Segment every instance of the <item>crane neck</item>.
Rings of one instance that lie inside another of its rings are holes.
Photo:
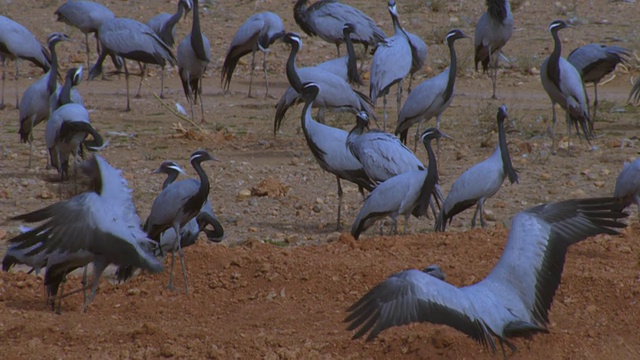
[[[294,6],[294,20],[298,25],[307,35],[312,36],[316,35],[315,33],[308,23],[308,13],[307,0],[298,0]]]
[[[302,82],[298,74],[296,66],[296,60],[297,54],[299,50],[299,44],[296,40],[291,43],[291,49],[289,57],[286,64],[286,72],[287,78],[290,84],[296,92],[301,93],[302,91]]]
[[[425,216],[428,210],[429,202],[431,196],[439,179],[435,154],[432,148],[431,143],[432,138],[429,137],[424,140],[424,145],[428,154],[428,158],[429,162],[426,175],[420,191],[416,216]]]
[[[189,199],[185,205],[186,212],[194,212],[197,214],[207,198],[210,190],[210,185],[208,177],[201,165],[202,159],[200,158],[195,158],[191,163],[193,167],[197,173],[200,179],[200,185],[198,191]]]
[[[451,62],[450,62],[448,78],[447,84],[443,95],[445,102],[453,96],[454,87],[457,74],[457,58],[454,46],[455,39],[448,40],[448,45],[450,53]]]
[[[487,3],[488,10],[487,11],[490,17],[496,20],[501,23],[505,21],[511,12],[510,6],[508,0],[488,0]]]
[[[167,21],[164,25],[164,28],[168,30],[169,31],[171,31],[173,27],[177,24],[184,13],[184,5],[183,1],[179,1],[177,10]]]
[[[174,182],[176,182],[175,181],[179,175],[180,174],[176,171],[171,171],[167,173],[167,177],[164,182],[163,181],[162,188],[163,190]]]
[[[512,164],[510,156],[507,142],[506,137],[506,133],[504,127],[504,119],[498,120],[498,127],[499,145],[504,175],[508,176],[510,183],[518,182],[518,176]]]
[[[559,88],[560,70],[560,63],[559,65],[562,49],[561,42],[558,34],[556,29],[552,29],[551,33],[554,40],[554,48],[551,54],[548,59],[547,66],[547,76],[555,86]]]
[[[198,0],[193,0],[193,16],[192,29],[190,39],[191,45],[194,52],[199,60],[204,61],[210,61],[205,52],[203,38],[200,27],[199,14],[199,9]]]
[[[55,92],[57,88],[58,64],[58,59],[56,51],[56,47],[59,41],[53,41],[48,44],[52,59],[51,64],[51,68],[49,69],[47,81],[47,92],[49,96]]]
[[[57,104],[55,104],[55,109],[56,109],[66,104],[72,103],[72,96],[71,94],[73,86],[73,82],[74,74],[67,74],[64,84],[59,95]]]
[[[351,40],[350,36],[351,32],[347,30],[342,32],[343,33],[347,50],[347,75],[349,82],[355,84],[359,85],[363,85],[362,79],[360,77],[358,73],[357,63],[357,59],[352,40]]]

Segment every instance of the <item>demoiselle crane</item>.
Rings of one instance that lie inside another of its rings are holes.
[[[457,58],[454,46],[454,41],[467,37],[461,30],[455,29],[448,32],[446,39],[449,49],[451,61],[449,66],[444,71],[432,78],[425,80],[414,89],[409,95],[398,115],[397,125],[394,133],[399,136],[402,142],[406,144],[408,132],[409,128],[414,124],[418,124],[414,146],[414,151],[417,146],[421,122],[436,117],[436,128],[439,128],[442,113],[448,108],[454,96],[457,71]],[[438,152],[439,155],[439,141],[437,141]]]
[[[31,166],[33,135],[33,128],[39,123],[48,119],[51,111],[50,106],[50,97],[55,93],[58,86],[57,78],[58,74],[58,60],[56,52],[56,48],[57,44],[63,41],[70,41],[70,39],[66,34],[55,32],[49,36],[47,41],[51,57],[51,66],[47,73],[28,87],[25,91],[20,102],[19,116],[20,124],[19,131],[21,142],[29,142],[29,158],[28,167]]]
[[[181,244],[182,228],[193,218],[197,216],[208,197],[210,186],[208,177],[201,165],[202,161],[217,160],[204,150],[197,150],[190,156],[190,163],[198,174],[200,180],[192,179],[186,179],[172,184],[163,189],[161,193],[155,198],[149,215],[145,223],[144,228],[149,238],[159,242],[162,233],[171,227],[175,234],[180,234],[174,246],[180,256],[184,279],[186,293],[188,293],[188,282],[183,250]],[[173,268],[175,255],[173,251],[170,278],[168,287],[173,290]]]
[[[614,71],[617,65],[621,63],[626,63],[630,53],[628,49],[617,46],[610,46],[599,44],[591,43],[575,49],[567,56],[567,61],[573,65],[579,73],[584,83],[594,83],[594,107],[593,114],[591,118],[595,120],[597,111],[598,99],[597,86],[604,76]],[[585,90],[585,95],[587,95],[587,105],[589,105],[589,99]]]
[[[194,119],[194,113],[193,106],[200,97],[201,113],[201,122],[205,122],[204,115],[204,106],[202,96],[202,79],[209,63],[211,56],[211,50],[209,42],[205,35],[201,33],[200,25],[198,0],[193,0],[193,20],[191,33],[186,36],[179,44],[177,52],[177,60],[180,77],[185,95],[191,107],[191,118]]]
[[[170,47],[161,40],[147,25],[132,19],[124,18],[114,18],[105,21],[98,31],[98,38],[102,45],[100,54],[96,62],[89,72],[89,81],[102,73],[102,64],[106,56],[110,54],[119,56],[123,58],[145,63],[158,65],[164,67],[168,63],[171,65],[176,65],[177,61]],[[123,61],[125,74],[127,97],[127,102],[126,111],[130,111],[129,78],[129,73],[126,65],[126,61]],[[140,84],[142,83],[144,76],[144,70],[142,70]]]
[[[63,22],[80,30],[85,35],[86,65],[88,70],[90,67],[90,51],[88,41],[88,37],[89,33],[93,33],[96,38],[96,45],[97,53],[100,53],[100,43],[97,34],[98,30],[104,21],[115,17],[113,12],[103,5],[92,1],[74,1],[68,0],[57,9],[54,13],[57,17],[57,21]]]
[[[413,63],[418,62],[416,53],[412,46],[407,34],[400,24],[397,13],[395,0],[388,1],[388,10],[391,16],[395,31],[394,36],[387,38],[378,45],[372,59],[370,71],[370,83],[369,96],[375,104],[381,94],[383,97],[383,108],[384,116],[383,129],[386,130],[387,110],[387,101],[386,96],[391,86],[398,84],[397,103],[397,109],[401,108],[402,79],[409,74]]]
[[[497,115],[498,137],[498,145],[490,157],[470,168],[457,178],[453,184],[445,200],[440,213],[436,219],[435,231],[445,231],[447,222],[451,222],[454,216],[476,204],[476,210],[473,216],[471,224],[475,227],[477,215],[483,228],[486,226],[483,210],[485,201],[497,193],[507,176],[511,184],[518,182],[518,176],[511,162],[504,126],[504,122],[508,116],[506,106],[500,106]]]
[[[75,160],[81,152],[80,146],[84,144],[86,148],[92,151],[96,151],[103,147],[104,143],[102,136],[94,129],[90,122],[89,113],[84,106],[71,102],[70,85],[65,84],[66,93],[61,93],[59,98],[66,102],[50,114],[45,131],[45,140],[50,156],[51,165],[57,169],[61,182],[68,177],[69,161],[69,157],[72,153]],[[66,79],[66,83],[72,82],[78,73],[78,69],[73,68],[68,71]],[[94,139],[86,142],[85,138],[90,134]]]
[[[68,200],[58,202],[36,211],[13,217],[12,220],[18,220],[30,223],[44,222],[32,229],[9,240],[11,244],[19,244],[18,249],[28,248],[41,242],[45,245],[33,251],[31,255],[41,251],[75,253],[86,251],[93,254],[94,276],[91,286],[91,292],[84,304],[85,311],[96,294],[100,278],[106,267],[110,264],[121,266],[135,266],[156,274],[163,270],[162,263],[148,250],[154,244],[141,229],[141,223],[132,200],[131,192],[120,172],[109,164],[97,154],[91,159],[86,161],[83,168],[91,173],[96,187],[93,191],[82,193]]]
[[[19,99],[17,81],[19,77],[19,60],[24,59],[43,69],[45,73],[50,70],[51,56],[45,47],[41,45],[32,33],[20,24],[4,16],[0,16],[0,58],[3,70],[2,75],[2,94],[0,102],[0,109],[5,109],[4,94],[6,71],[6,60],[14,60],[16,70],[14,79],[16,83],[15,89],[16,95],[15,107],[19,108]]]
[[[482,14],[476,25],[474,40],[474,60],[476,72],[478,69],[478,63],[482,63],[483,72],[486,73],[490,66],[494,68],[491,74],[492,85],[493,89],[492,98],[496,100],[496,88],[499,59],[501,55],[501,50],[511,37],[513,32],[514,21],[509,2],[508,0],[486,0],[487,11]]]
[[[313,119],[311,114],[311,110],[314,101],[321,90],[318,84],[312,83],[305,83],[302,87],[301,93],[302,97],[305,102],[301,117],[301,126],[308,146],[316,160],[322,169],[336,176],[338,191],[337,229],[341,229],[341,214],[343,193],[341,183],[341,179],[347,180],[357,185],[362,194],[364,189],[371,191],[375,188],[375,184],[371,180],[366,174],[361,164],[352,154],[345,145],[348,135],[346,131],[325,125],[318,122]]]
[[[253,75],[255,68],[255,55],[258,50],[263,53],[263,68],[266,87],[265,98],[267,98],[269,90],[269,85],[267,75],[267,69],[266,58],[270,45],[285,35],[285,30],[282,21],[278,15],[272,12],[262,12],[250,16],[238,29],[234,36],[229,48],[222,67],[221,77],[221,81],[224,91],[228,92],[232,76],[236,66],[240,58],[250,53],[252,54],[250,76],[250,80],[248,97],[251,97],[252,81]]]
[[[549,30],[554,40],[554,49],[551,55],[545,59],[541,66],[540,70],[541,82],[552,103],[553,120],[551,131],[553,140],[552,143],[552,148],[555,152],[555,132],[554,130],[556,121],[555,104],[558,103],[566,113],[566,120],[569,139],[570,139],[572,125],[575,126],[578,137],[580,136],[580,130],[581,128],[585,138],[590,144],[590,139],[594,137],[592,119],[589,113],[589,109],[586,98],[586,93],[582,79],[575,67],[561,56],[561,43],[558,35],[558,31],[567,27],[567,24],[561,20],[555,20],[549,26]]]
[[[360,234],[371,226],[378,220],[390,215],[394,221],[392,231],[397,233],[397,215],[404,215],[405,219],[404,226],[404,234],[407,234],[409,218],[416,209],[419,214],[426,214],[432,194],[436,194],[436,186],[438,182],[438,178],[436,158],[431,146],[431,141],[445,135],[435,128],[429,128],[422,133],[422,140],[427,151],[429,159],[428,169],[412,170],[393,177],[378,185],[366,199],[351,228],[351,234],[355,239],[359,238]]]
[[[570,200],[537,206],[519,213],[513,218],[506,245],[501,258],[486,278],[477,283],[459,288],[415,269],[396,273],[371,289],[348,309],[348,330],[356,330],[353,339],[367,335],[367,341],[374,340],[382,330],[415,322],[427,322],[450,326],[462,332],[491,350],[497,351],[494,340],[496,336],[506,359],[505,344],[513,351],[517,349],[507,339],[512,337],[529,336],[540,332],[547,333],[548,313],[560,281],[568,247],[589,237],[601,234],[615,235],[627,225],[617,220],[628,216],[621,211],[621,206],[614,198],[597,198],[593,199]]]
[[[365,95],[351,88],[347,82],[339,77],[331,73],[316,67],[296,68],[296,57],[298,52],[302,46],[302,41],[299,35],[294,33],[288,33],[284,36],[283,41],[291,45],[291,51],[286,66],[286,73],[291,87],[286,90],[276,106],[276,113],[274,123],[274,134],[279,129],[287,110],[292,106],[302,100],[300,93],[304,83],[312,82],[318,85],[320,91],[313,103],[315,107],[319,107],[318,120],[324,123],[324,109],[328,108],[333,109],[350,111],[356,113],[360,111],[365,111],[371,116],[375,116],[371,108],[372,104],[371,100]]]
[[[378,43],[383,42],[386,37],[384,33],[371,18],[359,10],[336,0],[319,0],[307,8],[307,0],[298,0],[294,6],[294,18],[299,27],[309,36],[317,36],[330,43],[335,44],[337,51],[338,57],[340,57],[339,45],[344,41],[341,31],[345,23],[352,23],[356,29],[352,36],[353,42],[363,44],[365,48],[363,53],[366,55],[369,45],[375,47]]]

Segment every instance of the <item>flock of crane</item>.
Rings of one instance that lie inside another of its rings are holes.
[[[444,71],[413,88],[402,106],[402,81],[419,70],[425,62],[428,48],[419,37],[404,30],[394,0],[387,3],[396,34],[388,38],[372,19],[359,10],[334,0],[321,0],[308,7],[306,0],[298,0],[294,7],[294,19],[304,32],[336,45],[339,57],[313,67],[298,68],[295,60],[303,42],[298,34],[286,31],[279,16],[268,11],[251,16],[235,33],[222,68],[223,89],[227,91],[240,58],[252,53],[249,93],[251,97],[256,51],[263,52],[264,77],[268,94],[266,55],[271,44],[280,39],[291,46],[285,72],[290,85],[277,104],[273,132],[277,132],[288,109],[302,101],[301,125],[307,144],[322,169],[336,176],[338,188],[337,224],[341,226],[342,192],[341,179],[357,184],[362,194],[369,192],[350,230],[355,239],[378,220],[390,216],[397,233],[396,217],[403,214],[405,233],[411,215],[424,216],[431,210],[435,219],[434,231],[444,231],[455,215],[476,205],[471,226],[475,226],[477,216],[484,228],[483,204],[498,191],[504,181],[518,182],[518,174],[511,163],[504,126],[508,115],[506,105],[497,110],[498,146],[490,157],[467,170],[454,183],[445,198],[438,182],[439,141],[449,137],[439,130],[441,116],[454,98],[457,63],[454,41],[469,37],[456,28],[446,34],[451,63]],[[488,276],[479,283],[459,289],[448,283],[439,267],[398,272],[379,284],[348,309],[349,330],[356,330],[354,339],[367,334],[370,341],[386,328],[418,321],[451,325],[496,352],[495,337],[506,355],[504,345],[516,349],[506,338],[547,332],[548,312],[559,283],[568,246],[600,233],[615,234],[626,225],[624,208],[637,201],[640,188],[640,160],[625,167],[618,179],[613,197],[564,201],[535,207],[515,215],[502,258]],[[12,238],[2,264],[5,271],[22,262],[37,272],[44,268],[48,302],[60,311],[66,273],[85,266],[93,263],[94,273],[85,309],[95,296],[102,273],[109,264],[117,265],[117,278],[125,282],[138,268],[154,273],[164,270],[160,256],[172,253],[169,287],[173,287],[174,254],[179,253],[187,293],[188,283],[183,248],[194,243],[202,231],[210,241],[221,241],[225,232],[208,199],[209,180],[200,163],[216,159],[201,149],[192,154],[190,160],[200,179],[176,180],[183,171],[176,162],[166,161],[155,171],[168,175],[145,223],[137,215],[126,179],[99,154],[74,166],[91,179],[94,189],[38,210],[11,219],[39,224]],[[55,11],[58,19],[78,28],[85,34],[87,61],[90,65],[88,33],[96,33],[99,60],[89,70],[89,80],[101,75],[103,61],[109,56],[117,70],[124,69],[127,86],[127,111],[130,107],[127,59],[141,62],[141,84],[147,64],[160,65],[163,80],[164,67],[176,65],[194,119],[194,105],[200,101],[203,122],[202,79],[211,57],[210,43],[200,29],[198,0],[179,0],[176,14],[161,14],[144,23],[116,16],[107,8],[91,1],[68,1]],[[82,67],[69,69],[62,87],[58,82],[57,44],[70,38],[57,32],[50,35],[45,49],[25,27],[0,15],[0,53],[3,63],[2,108],[4,104],[4,60],[14,59],[18,78],[18,59],[29,60],[47,72],[25,91],[20,102],[16,88],[16,104],[20,111],[20,138],[32,146],[34,126],[46,120],[45,142],[49,151],[49,163],[58,170],[61,182],[69,177],[69,157],[82,155],[82,146],[95,153],[107,144],[91,125],[89,115],[75,86],[82,80]],[[565,111],[567,125],[588,141],[594,137],[593,121],[597,106],[597,83],[629,55],[629,49],[589,43],[563,59],[558,31],[569,25],[558,19],[549,25],[555,48],[541,66],[541,82],[552,102],[554,126],[556,102]],[[475,66],[491,72],[494,99],[501,49],[511,37],[514,22],[508,0],[487,0],[487,10],[478,21],[474,38]],[[397,84],[398,117],[395,135],[369,127],[377,98],[383,96],[383,130],[388,119],[386,95]],[[369,75],[369,96],[350,87],[363,84],[353,44],[374,48]],[[325,109],[345,109],[356,114],[356,126],[349,132],[323,124]],[[177,22],[191,10],[193,16],[192,29],[173,52]],[[416,124],[415,143],[422,142],[429,157],[426,167],[406,145],[409,130]],[[596,86],[593,115],[583,83],[592,81]],[[421,123],[436,117],[436,127],[420,131]],[[640,81],[633,88],[630,97],[640,97]],[[346,44],[346,56],[340,57],[340,44]],[[320,108],[316,121],[312,116],[312,107]]]

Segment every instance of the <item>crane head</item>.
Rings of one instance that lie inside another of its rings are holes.
[[[294,32],[287,32],[282,39],[283,41],[284,42],[293,46],[297,44],[300,49],[302,46],[302,41],[300,35]]]
[[[423,143],[425,143],[434,139],[444,138],[453,139],[453,138],[435,128],[429,128],[425,130],[424,130],[421,136]]]
[[[176,172],[181,174],[186,175],[182,168],[175,162],[173,161],[164,161],[160,166],[151,173],[160,173],[169,174],[173,172]]]
[[[203,150],[198,150],[193,153],[192,154],[190,158],[190,163],[195,164],[193,163],[198,163],[209,160],[218,161],[220,161],[218,159],[210,155],[207,151]]]
[[[178,6],[183,6],[185,11],[184,12],[183,19],[185,19],[193,7],[193,2],[190,0],[180,0]]]
[[[369,118],[368,114],[364,111],[359,111],[356,116],[357,126],[363,129],[366,128],[368,131],[369,127]]]
[[[498,123],[503,122],[508,117],[506,105],[503,105],[499,107],[497,115],[497,119]]]
[[[561,20],[554,20],[549,26],[548,31],[552,32],[560,30],[568,27],[567,23],[565,21]]]
[[[423,272],[436,278],[440,280],[445,281],[446,277],[445,273],[443,271],[438,265],[433,264],[428,266],[423,270]]]
[[[355,31],[355,27],[353,24],[349,23],[345,23],[343,27],[343,33],[345,37],[349,36],[347,35],[354,32]]]
[[[71,38],[65,34],[60,32],[53,32],[53,33],[49,35],[47,42],[50,45],[52,45],[62,41],[71,41]]]
[[[312,101],[316,98],[319,92],[320,88],[317,84],[312,82],[308,82],[308,83],[303,84],[302,93],[302,97],[305,102]]]
[[[446,39],[447,43],[450,43],[458,39],[466,38],[470,38],[460,30],[458,29],[453,29],[447,33]]]

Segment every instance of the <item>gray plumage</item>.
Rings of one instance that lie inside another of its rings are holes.
[[[474,60],[476,71],[478,70],[478,63],[482,63],[483,73],[487,71],[490,65],[494,68],[491,75],[493,91],[492,98],[496,100],[496,88],[498,65],[502,47],[508,42],[512,35],[513,31],[514,21],[508,0],[487,0],[486,3],[488,9],[479,19],[475,29],[474,46],[475,51]]]
[[[355,29],[354,24],[346,23],[343,28],[343,34],[347,51],[347,55],[329,60],[316,65],[316,67],[334,74],[349,83],[355,85],[364,85],[358,72],[357,63],[357,58],[350,35]]]
[[[216,242],[220,242],[224,236],[224,229],[214,212],[208,197],[197,216],[193,218],[181,229],[180,244],[180,248],[184,249],[186,247],[193,245],[196,241],[200,232],[205,232],[209,241]],[[165,173],[167,177],[164,182],[162,188],[164,189],[175,181],[180,173],[184,174],[184,171],[174,161],[165,161],[153,173]],[[159,250],[161,254],[174,253],[177,249],[177,239],[176,234],[172,227],[161,234]],[[213,227],[213,230],[206,229],[207,225]],[[193,182],[198,180],[190,179]]]
[[[267,77],[266,54],[267,56],[269,46],[285,35],[285,30],[282,21],[278,15],[272,12],[262,12],[250,16],[237,30],[227,52],[223,65],[221,75],[221,81],[224,91],[228,92],[232,76],[240,58],[252,52],[249,90],[248,97],[251,97],[252,80],[255,67],[255,54],[259,49],[263,54],[263,66],[266,88],[265,98],[267,98],[269,90],[269,85]]]
[[[294,6],[294,18],[299,27],[309,36],[318,36],[322,39],[328,42],[336,45],[338,56],[340,56],[339,46],[343,41],[342,28],[345,23],[349,23],[353,24],[356,30],[352,36],[353,42],[365,45],[365,55],[369,46],[375,46],[386,38],[385,34],[375,23],[371,18],[359,10],[348,5],[343,4],[335,0],[319,0],[307,8],[307,0],[298,0]]]
[[[204,115],[204,108],[202,96],[202,79],[209,63],[211,56],[211,50],[209,42],[205,35],[201,33],[200,27],[199,10],[198,0],[194,0],[193,5],[193,20],[191,33],[186,36],[179,44],[177,52],[178,60],[177,59],[179,74],[185,95],[191,106],[191,118],[194,119],[194,113],[193,106],[200,97],[201,113],[201,122],[205,122]]]
[[[11,218],[31,223],[44,222],[31,230],[17,236],[8,242],[20,244],[17,248],[26,248],[41,242],[45,245],[38,251],[75,253],[86,251],[93,254],[94,276],[91,286],[91,293],[84,303],[85,310],[95,296],[101,275],[109,264],[115,264],[119,266],[134,266],[155,273],[163,270],[162,264],[149,250],[153,243],[141,229],[141,224],[131,197],[131,192],[120,172],[107,163],[102,157],[96,155],[85,163],[84,170],[90,173],[96,186],[95,190],[77,195],[70,199],[56,203],[39,210]]]
[[[68,0],[53,13],[57,16],[57,20],[77,28],[85,35],[86,59],[88,69],[90,66],[90,53],[88,41],[88,34],[93,33],[96,38],[96,45],[97,53],[100,53],[100,44],[97,35],[98,30],[104,21],[115,17],[112,11],[103,5],[92,1],[74,1]]]
[[[347,138],[347,132],[343,130],[328,126],[320,123],[314,120],[311,115],[311,109],[314,101],[321,90],[318,84],[312,83],[305,83],[301,91],[305,104],[301,117],[301,125],[307,144],[316,160],[322,169],[336,176],[339,201],[337,215],[337,228],[341,229],[341,219],[342,199],[343,193],[341,185],[341,179],[349,181],[358,185],[360,192],[363,193],[363,188],[370,192],[375,188],[375,184],[371,180],[366,174],[362,166],[345,145]]]
[[[56,298],[60,291],[60,300],[57,312],[60,313],[63,290],[60,286],[66,282],[66,275],[70,272],[78,268],[86,266],[93,261],[94,257],[92,253],[82,250],[74,252],[69,252],[57,250],[50,252],[44,251],[46,244],[46,235],[42,241],[32,246],[20,249],[20,243],[10,243],[2,262],[2,271],[8,271],[14,266],[19,264],[31,267],[30,271],[39,274],[42,269],[46,269],[44,279],[44,283],[47,295],[47,303],[51,305],[53,310],[55,307]],[[22,234],[32,230],[31,228],[24,226],[20,226],[20,231]]]
[[[369,96],[375,104],[378,97],[382,95],[383,99],[384,125],[382,130],[386,129],[387,112],[386,109],[387,103],[386,96],[391,86],[398,84],[397,109],[401,108],[402,79],[410,72],[413,63],[417,61],[413,60],[416,55],[412,49],[412,46],[407,34],[400,24],[397,13],[395,0],[390,0],[388,4],[388,10],[392,19],[395,31],[394,36],[387,38],[378,45],[372,59],[370,70],[370,83]]]
[[[346,146],[353,155],[362,165],[365,172],[370,179],[377,183],[383,182],[395,176],[409,171],[420,170],[425,170],[425,167],[412,151],[405,146],[398,138],[388,133],[378,130],[369,130],[369,120],[366,113],[361,112],[356,115],[356,125],[349,133],[346,140]]]
[[[479,215],[482,227],[486,227],[483,212],[484,202],[498,191],[507,176],[512,184],[518,181],[518,176],[512,165],[509,153],[504,126],[504,122],[507,117],[507,111],[505,106],[501,106],[498,111],[497,120],[499,143],[492,155],[488,158],[470,168],[457,178],[453,184],[445,200],[440,213],[436,219],[435,231],[445,231],[447,222],[451,223],[452,217],[476,204],[476,210],[472,219],[472,227],[475,227],[475,217]]]
[[[27,88],[24,93],[21,100],[19,114],[20,126],[19,131],[21,142],[29,142],[29,160],[28,167],[31,166],[33,135],[33,128],[39,123],[48,119],[51,111],[50,104],[50,98],[56,91],[59,86],[57,82],[58,70],[58,63],[56,51],[57,44],[62,41],[70,41],[70,39],[66,34],[54,32],[48,38],[48,45],[51,56],[51,68],[39,79]]]
[[[16,69],[15,76],[16,85],[15,89],[16,95],[16,100],[15,105],[18,109],[19,103],[17,81],[19,77],[19,59],[26,59],[42,69],[46,73],[50,70],[51,57],[46,48],[42,46],[32,33],[20,24],[4,16],[0,16],[0,59],[2,63],[3,70],[2,75],[2,94],[0,102],[0,109],[4,109],[5,105],[4,100],[4,93],[6,73],[6,60],[14,60]]]
[[[177,10],[175,14],[162,13],[155,16],[148,20],[146,24],[152,29],[165,44],[172,48],[174,45],[177,26],[180,19],[183,15],[186,17],[192,6],[191,0],[179,0]],[[161,85],[160,98],[164,98],[163,92],[164,90],[164,66],[161,69]]]
[[[314,67],[296,68],[296,56],[299,50],[302,46],[302,41],[297,33],[287,33],[282,40],[291,45],[291,51],[286,66],[286,73],[291,87],[287,89],[280,99],[276,106],[276,113],[274,123],[274,133],[278,131],[286,113],[289,108],[302,100],[300,94],[303,84],[313,82],[319,86],[320,90],[312,106],[320,108],[318,119],[324,123],[324,109],[345,110],[356,113],[360,111],[365,111],[370,116],[375,117],[373,110],[371,108],[371,100],[365,95],[351,88],[346,81],[333,74],[319,68]]]
[[[429,157],[428,169],[411,170],[390,178],[377,186],[366,199],[351,228],[351,235],[357,240],[361,233],[371,226],[379,219],[389,216],[393,218],[393,227],[392,231],[397,232],[397,215],[405,215],[404,232],[406,234],[408,227],[409,216],[418,208],[418,213],[424,215],[432,194],[436,192],[436,187],[438,179],[436,159],[431,147],[431,140],[441,137],[442,135],[437,129],[429,128],[421,136]]]
[[[620,173],[616,181],[615,188],[613,194],[613,196],[620,199],[627,206],[634,204],[638,205],[639,218],[640,216],[640,200],[639,196],[640,190],[640,158],[639,158],[630,163],[625,163],[623,169]]]
[[[567,58],[567,61],[573,65],[579,73],[582,79],[585,84],[590,82],[594,84],[594,110],[592,119],[596,118],[598,102],[597,85],[604,76],[614,71],[615,67],[620,63],[626,63],[630,54],[629,50],[621,47],[604,45],[592,43],[573,50]],[[587,105],[589,105],[589,99],[587,95]]]
[[[168,186],[155,198],[149,215],[145,223],[144,228],[149,238],[159,242],[162,233],[172,227],[175,234],[182,234],[181,229],[193,218],[197,216],[208,197],[210,186],[208,176],[202,168],[201,161],[217,160],[204,150],[198,150],[191,155],[190,162],[198,174],[200,180],[188,179],[176,182]],[[181,247],[181,239],[177,239],[175,246],[180,256],[186,290],[188,294],[188,283],[183,251]],[[175,251],[172,256],[172,264],[169,284],[169,288],[173,288],[173,267],[175,256]]]
[[[414,124],[418,124],[414,146],[414,150],[417,145],[417,138],[420,130],[421,122],[436,117],[436,126],[439,130],[441,115],[449,106],[454,96],[455,88],[455,82],[457,71],[457,58],[454,46],[454,42],[459,39],[468,37],[461,30],[453,29],[447,34],[446,39],[449,49],[451,61],[449,66],[441,73],[432,78],[426,80],[417,86],[409,95],[398,116],[397,125],[394,133],[399,136],[402,142],[406,144],[408,132],[409,128]],[[439,152],[439,141],[438,143],[438,154]]]
[[[45,132],[45,140],[50,156],[50,161],[52,166],[57,169],[61,181],[68,177],[69,161],[69,156],[73,155],[75,160],[81,153],[80,146],[84,143],[85,147],[91,151],[95,151],[101,148],[104,144],[102,137],[90,124],[89,113],[82,105],[71,102],[70,86],[68,83],[72,82],[77,73],[77,69],[74,68],[69,70],[65,86],[66,90],[66,94],[62,93],[60,97],[63,101],[60,107],[51,113],[47,125]],[[93,140],[89,141],[84,140],[89,135],[93,136]]]
[[[89,81],[102,73],[102,64],[105,58],[109,54],[116,55],[126,59],[134,60],[142,63],[153,64],[163,67],[168,63],[171,65],[176,65],[177,61],[170,47],[163,42],[148,26],[133,19],[121,18],[115,18],[104,21],[98,32],[98,36],[102,46],[99,58],[89,72]],[[126,111],[130,111],[129,86],[129,73],[126,65],[126,61],[123,62],[125,73],[127,96],[127,104]],[[142,71],[140,83],[142,83],[145,74]]]
[[[177,25],[182,16],[186,16],[191,9],[192,5],[191,0],[179,0],[176,13],[173,14],[163,13],[157,15],[148,20],[146,24],[159,36],[161,40],[170,47],[173,47],[175,43],[175,38]]]
[[[428,266],[423,270],[424,273],[436,278],[442,281],[446,281],[446,275],[444,272],[438,265],[433,264]]]
[[[412,89],[412,83],[414,74],[421,70],[426,62],[428,54],[428,48],[426,44],[419,36],[409,32],[406,33],[412,46],[413,55],[408,88],[408,93],[411,93]]]
[[[416,322],[428,322],[450,326],[464,333],[495,352],[494,336],[498,338],[505,357],[504,343],[514,351],[515,347],[507,339],[511,337],[526,336],[547,331],[548,313],[560,281],[568,247],[589,237],[604,233],[613,235],[626,225],[617,220],[628,216],[620,210],[620,204],[610,198],[571,200],[538,206],[519,213],[513,219],[505,248],[499,261],[486,278],[477,283],[459,288],[414,269],[396,273],[374,287],[347,310],[350,313],[344,321],[350,323],[347,330],[357,330],[354,339],[367,335],[367,340],[372,340],[382,331],[388,328]]]
[[[555,104],[558,103],[566,113],[566,120],[569,138],[571,133],[571,125],[575,126],[578,137],[581,129],[588,142],[594,137],[593,126],[589,112],[589,108],[586,99],[586,93],[582,79],[575,67],[561,56],[561,43],[558,35],[558,31],[567,27],[566,23],[561,20],[557,20],[550,23],[549,30],[554,40],[554,49],[551,55],[545,59],[541,66],[540,70],[541,82],[552,103],[553,120],[551,132],[552,132],[553,142],[552,147],[555,152],[555,137],[554,130],[556,121]]]

